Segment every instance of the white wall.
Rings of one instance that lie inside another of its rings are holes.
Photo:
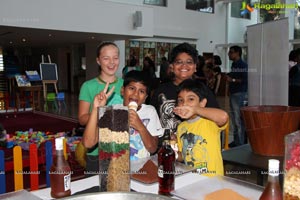
[[[43,0],[39,1],[33,0],[1,0],[0,13],[0,25],[35,28],[88,32],[128,35],[151,36],[153,35],[153,9],[145,7],[128,5],[126,4],[113,3],[105,1],[93,0],[86,1],[82,0]],[[143,29],[133,29],[133,13],[138,10],[142,11],[143,15]]]
[[[215,13],[213,14],[188,10],[185,9],[185,0],[173,0],[168,2],[168,9],[161,7],[156,6],[154,13],[154,34],[155,36],[184,39],[197,40],[197,48],[200,53],[202,52],[213,51],[215,44],[220,43],[224,43],[225,25],[225,20],[223,20],[225,17],[225,11],[221,4],[215,3]]]
[[[167,7],[154,6],[144,5],[145,6],[106,1],[92,0],[87,1],[79,0],[53,0],[49,1],[43,0],[39,1],[33,0],[1,0],[0,13],[0,25],[50,29],[100,33],[146,37],[154,37],[195,40],[198,40],[197,45],[200,52],[213,51],[215,43],[224,43],[224,34],[225,27],[224,23],[225,11],[224,7],[221,3],[216,3],[215,8],[215,13],[213,14],[188,10],[185,9],[185,1],[181,0],[169,0]],[[142,27],[133,30],[133,13],[138,10],[142,12]],[[130,0],[135,4],[143,2],[141,0]]]
[[[228,15],[229,19],[228,24],[228,43],[244,43],[244,35],[247,29],[247,26],[255,24],[257,24],[258,20],[257,22],[258,11],[256,10],[255,9],[252,13],[251,11],[251,19],[247,19],[231,17],[231,4],[229,4]]]
[[[289,54],[288,41],[288,19],[280,19],[280,20],[268,22],[251,26],[248,27],[249,39],[252,39],[248,46],[249,50],[248,75],[248,89],[249,105],[288,105],[288,52]]]

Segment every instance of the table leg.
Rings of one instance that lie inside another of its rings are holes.
[[[30,94],[32,98],[32,109],[34,112],[35,108],[35,96],[33,95],[35,95],[34,91],[30,92],[32,94]]]
[[[43,83],[43,90],[44,100],[46,101],[47,94],[47,90],[46,83]]]
[[[54,82],[54,86],[56,94],[57,96],[58,93],[57,84],[55,83]]]
[[[38,99],[37,105],[39,111],[40,109],[41,111],[40,104],[40,90],[37,91]]]

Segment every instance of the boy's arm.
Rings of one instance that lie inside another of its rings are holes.
[[[178,153],[177,161],[180,162],[184,161],[183,160],[182,154],[179,150],[177,153]]]
[[[130,109],[129,110],[129,121],[130,127],[134,128],[135,130],[139,132],[140,135],[142,140],[145,147],[150,153],[154,153],[157,149],[158,141],[158,137],[154,136],[152,136],[143,123],[136,112],[134,110]]]
[[[91,112],[83,135],[82,140],[83,145],[87,148],[91,148],[92,147],[98,142],[99,136],[97,129],[97,120],[98,122],[97,115],[97,111],[99,106],[105,106],[107,102],[107,100],[113,92],[115,87],[112,87],[110,91],[108,93],[107,91],[109,84],[110,83],[107,83],[104,89],[98,94],[94,97],[92,112]]]
[[[179,116],[184,119],[188,119],[195,114],[207,119],[208,119],[214,122],[220,127],[221,127],[227,123],[228,119],[228,114],[223,110],[215,108],[202,107],[198,106],[193,107],[189,106],[181,106],[180,107],[176,107],[173,111]]]

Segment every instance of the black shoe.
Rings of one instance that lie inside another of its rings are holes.
[[[235,142],[231,142],[228,146],[231,148],[238,146],[236,145]]]

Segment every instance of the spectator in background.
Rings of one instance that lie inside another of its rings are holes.
[[[300,49],[296,49],[298,50],[295,50],[295,56],[294,60],[298,63],[291,68],[290,67],[289,74],[289,106],[300,106]]]
[[[155,71],[155,64],[153,60],[149,57],[145,57],[143,63],[143,67],[142,71],[143,71],[148,74],[151,78],[156,78]]]
[[[129,72],[134,70],[139,71],[140,71],[140,67],[138,66],[137,65],[137,59],[134,57],[136,56],[130,55],[130,59],[128,65],[123,68],[122,73],[122,77],[123,77]]]
[[[213,71],[215,79],[215,81],[213,91],[216,96],[218,93],[221,80],[221,69],[220,65],[222,65],[222,62],[220,56],[216,55],[214,55],[214,62]]]
[[[203,69],[205,65],[205,60],[203,56],[199,55],[198,56],[198,60],[196,68],[196,72],[194,73],[197,77],[199,79],[205,84],[206,84],[206,79],[204,74]]]
[[[214,58],[213,65],[213,69],[218,68],[220,68],[220,70],[215,70],[217,71],[221,71],[221,67],[219,67],[223,64],[222,63],[220,56],[216,55],[214,55],[213,58]]]
[[[290,50],[289,57],[289,70],[294,66],[297,64],[297,50],[292,50],[291,52]]]
[[[206,63],[203,69],[204,74],[206,79],[206,83],[209,88],[213,91],[214,91],[215,81],[215,75],[213,69],[213,63],[209,62],[207,63]]]
[[[147,98],[145,103],[148,104],[149,104],[150,98],[152,96],[153,90],[157,88],[159,85],[159,80],[160,79],[156,78],[155,69],[155,64],[153,60],[149,57],[146,56],[144,59],[143,63],[143,67],[142,71],[149,76],[151,80],[150,83],[149,87],[150,89],[150,94]]]
[[[231,72],[227,76],[227,81],[229,82],[230,102],[230,125],[231,131],[234,136],[234,141],[228,145],[232,147],[238,146],[244,144],[246,139],[244,125],[241,116],[240,108],[244,105],[244,101],[245,103],[247,97],[248,81],[248,65],[241,59],[242,53],[242,48],[238,46],[231,46],[228,55],[229,59],[232,61]]]
[[[170,81],[169,72],[169,62],[168,62],[166,57],[162,57],[161,59],[160,70],[160,82],[163,83]]]

